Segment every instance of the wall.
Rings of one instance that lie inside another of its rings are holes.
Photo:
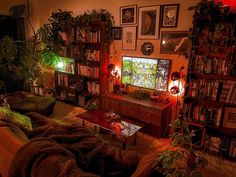
[[[178,23],[178,28],[164,28],[160,31],[188,31],[190,26],[191,26],[193,11],[186,10],[188,7],[196,5],[199,1],[199,0],[143,0],[80,0],[59,0],[22,0],[23,1],[29,1],[30,16],[36,29],[37,28],[47,22],[51,12],[57,11],[59,9],[72,11],[74,16],[76,16],[88,10],[97,9],[107,9],[114,16],[115,22],[115,26],[120,26],[120,7],[125,6],[137,4],[139,8],[140,6],[158,5],[180,3],[180,7]],[[115,40],[111,47],[110,63],[115,63],[120,67],[122,55],[135,56],[143,56],[141,49],[141,45],[145,42],[151,42],[154,46],[154,52],[148,57],[153,58],[161,58],[168,59],[172,60],[172,64],[170,74],[174,71],[178,71],[181,66],[184,65],[186,73],[187,65],[187,61],[181,56],[170,54],[160,54],[160,39],[150,40],[141,40],[137,39],[137,46],[135,51],[128,51],[122,50],[122,40]],[[8,5],[4,5],[4,8],[7,8],[10,4],[8,0]],[[17,1],[15,0],[14,3],[20,2],[20,0]],[[118,51],[115,56],[114,51]]]

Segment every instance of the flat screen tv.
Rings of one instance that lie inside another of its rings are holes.
[[[170,66],[171,61],[166,59],[150,58],[146,58],[127,56],[123,56],[122,59],[122,83],[131,85],[150,89],[154,89],[158,91],[167,91],[168,87],[168,81]]]

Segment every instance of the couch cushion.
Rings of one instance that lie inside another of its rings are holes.
[[[3,177],[7,177],[8,171],[13,158],[16,153],[20,147],[21,147],[29,140],[25,137],[27,136],[19,136],[9,127],[0,127],[0,142],[1,140],[0,147],[0,173],[2,176]],[[18,131],[20,131],[19,129]]]
[[[28,95],[24,92],[15,92],[11,94],[10,94],[6,97],[7,101],[10,106],[11,109],[18,111],[21,113],[32,112],[36,112],[45,115],[50,115],[52,112],[55,105],[55,99],[52,97],[45,97],[35,96],[31,94],[28,94]]]
[[[15,125],[21,129],[25,131],[29,131],[33,129],[32,128],[31,120],[28,116],[17,113],[10,110],[6,108],[2,107],[0,107],[0,120],[2,120],[8,123],[14,124]]]

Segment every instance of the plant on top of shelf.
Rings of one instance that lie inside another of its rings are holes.
[[[50,15],[49,21],[52,26],[53,29],[57,31],[67,32],[70,33],[72,29],[73,27],[74,29],[74,17],[72,16],[72,12],[70,11],[63,11],[60,9],[59,8],[57,12],[52,12],[51,17]]]
[[[77,16],[75,22],[78,25],[84,26],[83,25],[89,26],[89,24],[95,22],[99,22],[101,21],[105,23],[105,28],[104,35],[102,37],[103,41],[109,46],[110,45],[112,41],[111,35],[111,28],[114,24],[114,16],[110,15],[112,14],[106,10],[102,9],[98,10],[94,10],[88,11],[83,13],[85,14],[79,15]]]
[[[227,22],[228,21],[235,21],[235,14],[232,13],[229,6],[224,6],[222,2],[217,3],[213,1],[205,0],[201,0],[196,6],[188,8],[190,9],[188,10],[195,10],[193,17],[193,22],[192,22],[194,30],[193,37],[193,42],[194,46],[199,44],[195,42],[200,38],[208,38],[206,39],[210,44],[213,40],[211,39],[213,31],[215,30],[216,24],[223,21]]]

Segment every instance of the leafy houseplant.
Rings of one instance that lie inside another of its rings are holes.
[[[203,168],[208,165],[207,164],[207,160],[201,156],[201,154],[197,152],[193,149],[192,137],[195,136],[195,132],[190,131],[187,125],[186,120],[183,119],[182,114],[180,114],[179,118],[172,122],[170,125],[175,131],[170,137],[171,141],[171,148],[167,150],[160,154],[155,165],[155,169],[168,177],[202,177],[202,175],[198,169]]]
[[[70,11],[63,11],[60,9],[58,9],[58,12],[52,12],[52,13],[49,19],[49,22],[52,26],[53,30],[58,31],[66,32],[70,33],[72,29],[73,27],[74,29],[74,17],[72,17],[72,12]]]

